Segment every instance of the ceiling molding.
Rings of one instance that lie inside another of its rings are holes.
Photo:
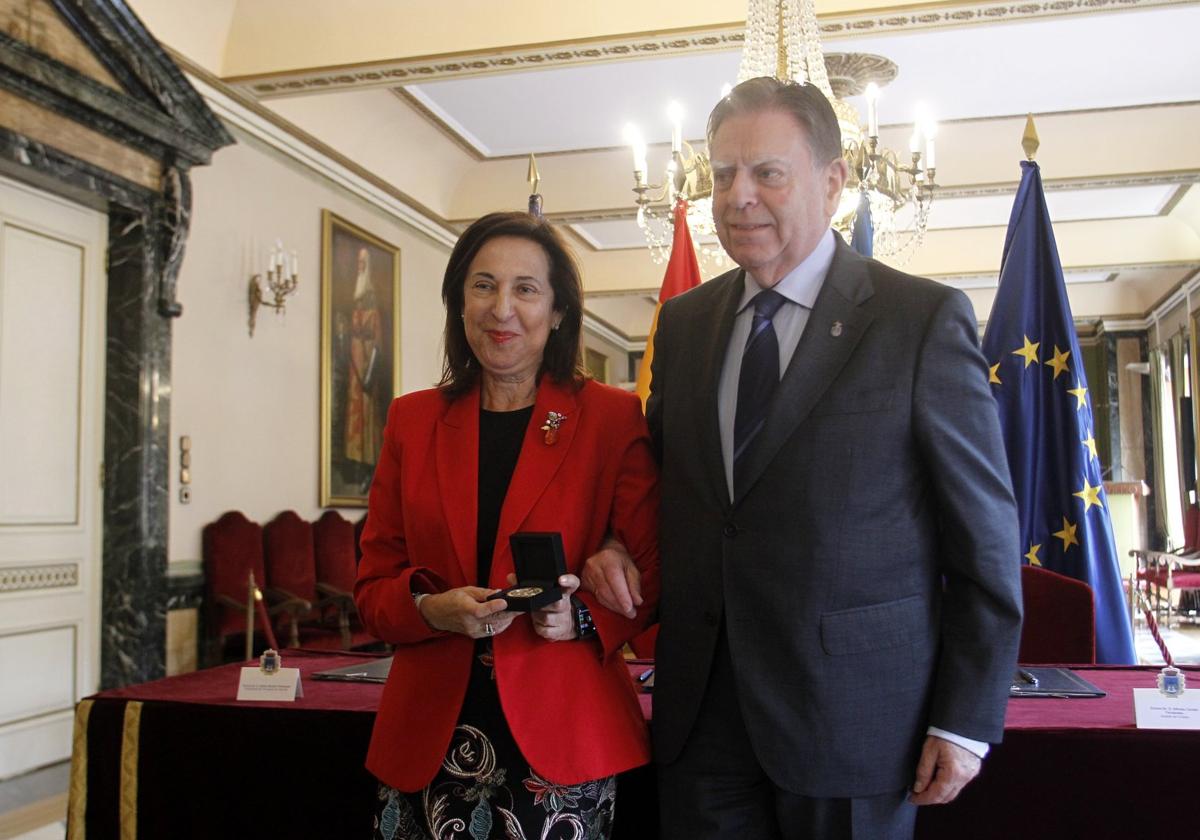
[[[584,330],[627,353],[645,348],[645,341],[644,337],[639,343],[631,338],[614,326],[584,309],[582,322]]]
[[[402,87],[392,87],[390,91],[407,106],[411,108],[420,116],[437,129],[460,149],[475,161],[479,162],[488,159],[482,152],[449,125],[420,99]]]
[[[1082,265],[1074,265],[1064,269],[1065,275],[1087,272],[1107,272],[1109,276],[1103,282],[1112,282],[1121,272],[1145,270],[1180,269],[1200,270],[1200,264],[1190,261],[1171,261],[1144,263]],[[936,281],[962,289],[997,288],[1000,271],[963,274],[929,274],[925,276]]]
[[[370,63],[358,66],[305,69],[253,76],[230,77],[224,81],[259,99],[310,94],[316,92],[409,84],[535,69],[561,68],[642,57],[654,57],[741,49],[744,39],[744,22],[669,33],[630,35],[504,48]],[[1137,2],[1156,2],[1152,0],[1133,0]]]
[[[226,123],[251,136],[444,246],[451,249],[459,237],[448,222],[403,192],[291,123],[234,89],[177,53],[171,52],[172,56],[186,72],[191,82],[214,113]]]
[[[1200,266],[1195,266],[1191,272],[1173,289],[1168,292],[1147,311],[1146,320],[1156,323],[1179,304],[1187,301],[1193,293],[1200,289]]]
[[[358,64],[229,77],[223,81],[259,99],[301,95],[339,90],[391,86],[528,70],[585,65],[639,58],[738,50],[744,42],[744,21],[654,34],[622,35],[370,62]],[[823,38],[839,41],[855,37],[1043,18],[1186,5],[1192,0],[1036,0],[1029,2],[952,3],[933,6],[908,5],[848,14],[817,15]]]
[[[1158,212],[1157,216],[1166,216],[1176,206],[1191,185],[1200,183],[1200,170],[1177,170],[1096,177],[1081,177],[1046,180],[1042,183],[1045,192],[1053,192],[1122,187],[1174,185],[1181,186]],[[636,217],[636,207],[632,204],[628,207],[591,210],[580,212],[549,212],[544,214],[547,219],[556,224],[566,226],[595,222],[631,220]],[[1019,185],[1019,181],[939,187],[936,197],[941,200],[1002,195],[1014,196]],[[626,248],[599,248],[589,238],[572,229],[580,244],[592,251],[619,251],[642,250],[642,245]],[[472,220],[450,220],[450,225],[466,225]],[[937,230],[956,230],[960,228],[940,228]],[[667,209],[665,204],[660,209]],[[1081,219],[1076,221],[1093,221]]]
[[[1147,330],[1152,323],[1151,319],[1145,317],[1141,318],[1105,318],[1100,319],[1097,337],[1106,333],[1131,332],[1138,332]]]

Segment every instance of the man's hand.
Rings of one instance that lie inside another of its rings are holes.
[[[917,805],[945,804],[954,800],[963,787],[979,773],[981,766],[981,759],[969,750],[941,738],[929,734],[924,744],[918,764],[910,801]]]
[[[624,545],[617,540],[610,537],[597,553],[587,559],[581,574],[581,589],[593,594],[604,607],[632,619],[638,614],[636,608],[643,603],[640,588],[640,573]]]
[[[564,594],[559,600],[530,614],[532,626],[537,635],[549,641],[567,641],[577,638],[570,598],[579,587],[579,578],[574,575],[566,574],[558,578],[558,583]],[[510,585],[516,585],[515,575],[509,575]]]

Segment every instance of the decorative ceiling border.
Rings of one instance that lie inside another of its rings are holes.
[[[302,95],[318,92],[410,84],[526,70],[565,67],[651,57],[694,54],[740,49],[744,41],[744,22],[653,34],[627,35],[417,57],[368,63],[229,77],[224,82],[258,99]],[[922,30],[1113,11],[1189,5],[1195,0],[1030,0],[1026,2],[955,3],[925,6],[900,6],[868,12],[817,16],[823,36],[833,41],[883,33],[908,33]]]
[[[744,40],[744,22],[675,33],[594,39],[432,56],[371,63],[359,66],[310,69],[252,76],[228,77],[224,82],[260,99],[299,95],[343,89],[391,86],[526,70],[566,67],[637,58],[700,53],[740,49]]]
[[[1156,215],[1167,215],[1183,196],[1189,186],[1200,183],[1200,170],[1177,170],[1170,171],[1091,177],[1048,179],[1043,182],[1045,192],[1139,186],[1180,185],[1183,189],[1177,190]],[[636,206],[590,210],[582,212],[548,212],[544,215],[553,223],[568,226],[595,222],[632,220],[636,215]],[[939,200],[1007,195],[1015,195],[1019,183],[1015,181],[940,187],[937,196]],[[573,231],[580,243],[592,250],[637,250],[624,248],[599,249],[594,247],[588,238]],[[448,224],[456,226],[469,224],[470,220],[453,220]],[[668,206],[662,205],[659,209],[665,211]]]

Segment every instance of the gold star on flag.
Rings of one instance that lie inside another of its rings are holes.
[[[1098,459],[1098,453],[1096,444],[1093,433],[1089,433],[1089,436],[1082,441],[1082,444],[1089,450],[1090,454],[1093,459]]]
[[[1012,351],[1012,355],[1019,355],[1025,359],[1025,369],[1031,364],[1038,361],[1037,353],[1040,343],[1031,342],[1028,336],[1023,336],[1024,342],[1024,346],[1016,350]]]
[[[989,367],[989,384],[1002,384],[998,375],[999,361],[996,364]]]
[[[1042,565],[1037,555],[1041,547],[1040,543],[1035,545],[1031,544],[1030,551],[1023,556],[1029,561],[1030,565],[1036,566],[1040,566]]]
[[[1054,372],[1053,380],[1056,380],[1059,375],[1067,371],[1069,366],[1067,360],[1070,355],[1070,351],[1061,351],[1055,344],[1054,351],[1054,357],[1049,361],[1042,363],[1053,368]]]
[[[1102,488],[1102,485],[1091,486],[1085,477],[1083,490],[1073,493],[1073,495],[1082,499],[1085,503],[1085,512],[1093,505],[1103,507],[1099,494]]]
[[[1068,389],[1068,393],[1074,395],[1077,399],[1077,410],[1082,409],[1085,405],[1086,394],[1088,389],[1080,384],[1075,389]]]
[[[1063,517],[1063,529],[1052,535],[1063,541],[1063,551],[1065,552],[1072,544],[1079,545],[1079,541],[1076,536],[1077,524],[1070,524],[1066,517]]]

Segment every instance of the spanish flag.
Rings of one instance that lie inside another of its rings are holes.
[[[642,401],[643,411],[650,392],[651,370],[653,355],[653,345],[659,313],[663,303],[671,298],[699,285],[702,280],[687,222],[687,201],[679,197],[674,208],[674,233],[671,253],[666,269],[658,300],[647,338],[645,351],[640,363],[636,384],[636,391]]]

